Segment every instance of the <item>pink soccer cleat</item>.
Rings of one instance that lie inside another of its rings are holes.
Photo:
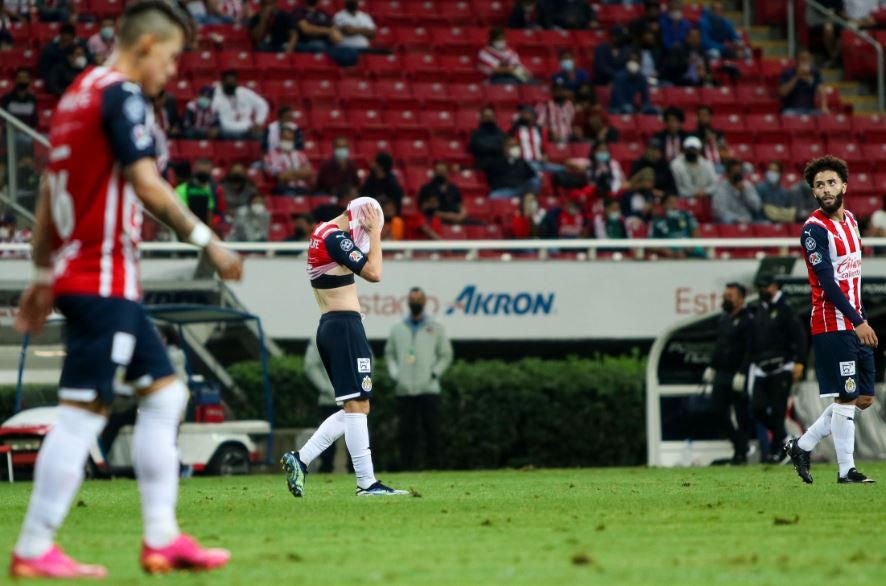
[[[101,579],[107,576],[106,567],[95,565],[80,564],[63,553],[59,546],[55,545],[49,551],[37,558],[30,559],[22,558],[13,553],[10,569],[10,576],[14,578],[60,578],[64,579],[79,578],[86,578]]]
[[[223,549],[203,548],[190,536],[182,534],[169,545],[162,548],[151,548],[144,543],[141,556],[141,564],[145,572],[150,574],[167,573],[177,569],[210,570],[223,566],[230,560],[230,551]]]

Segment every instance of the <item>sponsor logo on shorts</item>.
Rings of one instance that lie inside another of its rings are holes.
[[[847,393],[854,393],[856,389],[856,384],[854,379],[853,378],[849,378],[845,381],[845,385],[844,387]]]
[[[841,376],[854,376],[856,373],[856,361],[846,361],[844,362],[840,362],[839,364]]]
[[[358,373],[371,373],[371,362],[370,358],[357,358],[357,367]]]
[[[817,244],[814,238],[810,236],[810,237],[806,238],[804,243],[807,250],[810,251],[814,250],[816,248]]]
[[[358,262],[363,259],[363,254],[358,250],[353,250],[349,255],[350,260],[354,262]]]
[[[372,381],[371,377],[367,376],[365,376],[362,380],[361,386],[363,391],[366,392],[370,392],[372,389]]]
[[[821,263],[823,259],[822,260],[822,255],[818,252],[814,252],[809,255],[809,260],[812,265],[816,265]]]
[[[353,249],[354,245],[353,241],[349,239],[342,239],[341,243],[340,241],[340,246],[343,251],[348,252]]]

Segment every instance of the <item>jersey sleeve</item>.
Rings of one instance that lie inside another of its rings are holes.
[[[337,230],[326,236],[324,240],[329,256],[336,262],[346,267],[356,274],[360,274],[368,259],[364,253],[359,249],[349,235],[343,231]]]
[[[830,248],[828,234],[824,228],[813,224],[807,224],[804,228],[801,235],[801,242],[809,264],[819,280],[825,299],[832,304],[842,313],[849,318],[853,325],[858,326],[865,320],[855,309],[840,287],[836,279],[830,254]]]
[[[156,158],[155,144],[148,119],[148,106],[138,86],[129,82],[110,85],[104,91],[102,98],[102,122],[118,162],[125,167],[143,158]]]

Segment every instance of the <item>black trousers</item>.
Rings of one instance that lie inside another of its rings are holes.
[[[753,390],[752,408],[755,419],[767,429],[772,435],[769,452],[771,456],[779,454],[786,437],[785,422],[788,401],[792,384],[792,372],[778,372],[763,378],[755,378]]]
[[[752,432],[749,401],[747,393],[744,389],[738,392],[732,390],[732,383],[733,373],[721,375],[718,374],[714,382],[711,397],[711,408],[721,430],[723,430],[733,446],[736,458],[746,458],[749,438]],[[732,423],[731,409],[734,409],[737,426]]]
[[[425,394],[423,395],[397,397],[399,421],[399,436],[401,467],[404,470],[414,470],[419,469],[421,463],[418,448],[419,443],[423,440],[425,449],[424,468],[433,469],[439,468],[439,394]]]

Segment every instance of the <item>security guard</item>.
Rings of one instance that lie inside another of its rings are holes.
[[[786,438],[785,419],[791,386],[802,378],[807,345],[806,334],[797,314],[788,302],[774,276],[770,274],[759,277],[756,283],[760,300],[754,315],[752,362],[750,370],[749,384],[752,394],[752,409],[755,419],[771,433],[768,455],[761,450],[761,461],[771,463],[782,462],[782,446]],[[761,441],[761,449],[765,442]]]
[[[733,445],[734,451],[731,463],[736,465],[747,464],[748,439],[751,432],[750,409],[745,385],[750,359],[752,328],[752,316],[745,306],[746,286],[736,282],[726,283],[722,298],[722,313],[717,324],[717,337],[710,365],[704,372],[703,379],[711,393],[712,409],[718,423]],[[734,409],[737,429],[733,424],[730,410]]]

